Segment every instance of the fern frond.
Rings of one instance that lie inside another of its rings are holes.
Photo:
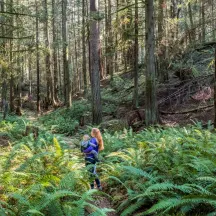
[[[144,212],[144,215],[152,214],[153,213],[162,211],[162,210],[176,206],[179,202],[179,199],[175,198],[171,198],[167,199],[160,201],[156,204],[154,205],[148,210]]]
[[[43,186],[40,184],[33,184],[23,190],[23,194],[28,195],[26,196],[30,195],[29,196],[32,194],[38,193],[42,191],[44,191],[44,186]]]
[[[146,197],[155,197],[159,195],[162,195],[163,193],[168,191],[171,192],[175,190],[179,190],[184,193],[189,193],[194,190],[193,189],[191,186],[187,185],[174,185],[173,183],[165,182],[163,183],[158,183],[151,185],[147,188],[146,187],[145,192],[138,195],[133,198],[134,199],[136,199]]]
[[[212,212],[206,215],[209,216],[216,216],[216,211],[215,211],[213,212]]]
[[[189,186],[194,189],[192,190],[196,193],[198,193],[202,195],[209,195],[210,196],[214,194],[208,191],[208,190],[203,187],[199,185],[193,184],[186,184]]]
[[[46,186],[48,186],[52,184],[50,183],[54,184],[58,184],[60,182],[60,178],[55,175],[54,175],[48,174],[50,175],[44,175],[40,180],[41,185]]]
[[[129,205],[130,207],[130,205],[132,201],[133,200],[126,198],[128,199],[126,199],[123,201],[121,203],[118,207],[117,210],[118,212],[122,211],[128,207]]]
[[[24,163],[20,165],[20,167],[16,169],[16,171],[20,171],[18,172],[25,170],[26,168],[27,167],[38,159],[48,155],[52,155],[52,153],[48,152],[45,152],[37,154],[32,157],[27,159]]]
[[[5,209],[0,206],[0,215],[3,216],[7,216],[6,212],[7,212]]]
[[[140,201],[138,201],[135,203],[126,208],[121,214],[121,216],[128,216],[133,215],[133,213],[137,210],[144,204],[144,200]]]
[[[91,214],[89,215],[100,216],[107,216],[107,213],[111,212],[115,212],[115,210],[113,209],[104,208],[100,209],[100,208],[92,204],[87,202],[86,204],[85,202],[85,206],[89,206],[94,212]]]
[[[130,172],[131,174],[144,177],[152,181],[156,180],[155,179],[152,175],[146,172],[141,169],[136,168],[132,166],[122,166],[122,168]]]
[[[21,204],[25,206],[26,206],[30,207],[30,203],[29,202],[25,197],[20,194],[16,193],[11,193],[13,194],[9,194],[9,197],[11,197],[15,199]]]
[[[184,205],[184,206],[180,208],[180,213],[181,211],[183,215],[187,214],[194,209],[194,206],[189,204],[190,205]],[[169,208],[164,211],[165,213],[169,211],[170,209]]]
[[[196,179],[200,181],[209,182],[216,183],[216,178],[208,176],[201,176],[203,177],[199,177]]]
[[[102,193],[100,194],[104,193],[99,191],[95,189],[93,190],[89,190],[82,194],[81,199],[80,200],[84,202],[85,201],[93,201],[93,195],[97,193]]]
[[[112,157],[118,157],[124,160],[125,161],[131,161],[132,159],[132,158],[123,152],[113,152],[106,156],[107,158]]]
[[[145,215],[150,214],[164,210],[167,212],[172,209],[177,209],[183,206],[199,206],[200,204],[204,204],[212,206],[215,208],[216,206],[216,197],[215,195],[211,196],[189,195],[180,199],[174,198],[167,199],[160,201],[156,204],[151,207],[150,209],[145,212]]]
[[[53,201],[63,197],[72,197],[79,198],[81,197],[77,194],[73,192],[65,190],[61,190],[54,193],[50,194],[47,194],[43,200],[41,200],[41,202],[40,207],[39,205],[36,209],[40,210],[39,211],[45,208],[46,207]]]
[[[37,215],[46,216],[44,214],[39,211],[35,209],[31,209],[25,212],[28,213],[29,213],[33,215]]]
[[[57,158],[58,157],[59,157],[63,156],[63,152],[61,147],[57,139],[57,138],[54,137],[53,139],[53,143],[55,148]]]
[[[129,189],[120,179],[114,176],[110,176],[107,178],[112,179],[119,182],[120,183],[127,189],[128,192]]]
[[[55,200],[51,202],[46,208],[46,209],[49,214],[49,215],[54,216],[65,216],[63,210],[61,206],[61,204],[59,200]]]
[[[62,178],[59,184],[59,188],[62,190],[63,189],[69,189],[73,191],[73,190],[76,185],[76,180],[74,175],[75,173],[73,172],[71,172],[67,174],[63,177],[65,178]]]

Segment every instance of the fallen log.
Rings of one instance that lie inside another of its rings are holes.
[[[171,115],[178,114],[185,114],[198,111],[204,109],[209,109],[214,107],[214,105],[206,105],[208,106],[197,107],[193,109],[183,111],[179,112],[169,112],[161,110],[158,111],[162,114],[173,114]]]

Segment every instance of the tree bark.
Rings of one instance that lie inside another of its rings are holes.
[[[37,0],[35,1],[36,5],[36,63],[37,79],[37,111],[38,115],[40,111],[40,73],[39,58],[40,58],[39,53],[39,22],[38,5]]]
[[[166,41],[167,39],[166,35],[166,31],[165,28],[166,28],[164,24],[164,0],[159,0],[158,3],[158,40],[158,61],[159,59],[158,66],[158,73],[159,81],[162,82],[166,82],[168,79],[168,74],[166,68],[167,61],[166,60],[166,51],[167,47],[164,43],[163,37]]]
[[[135,25],[134,23],[135,29],[135,37],[134,54],[134,93],[133,104],[134,108],[137,108],[138,106],[138,48],[139,50],[138,45],[138,37],[139,31],[138,27],[139,29],[138,22],[138,0],[135,0]]]
[[[152,0],[146,0],[146,52],[146,98],[145,102],[146,106],[145,111],[145,117],[146,125],[148,126],[156,124],[158,121],[158,114],[156,98],[156,82],[155,57],[154,55],[155,51],[155,46],[154,25],[154,1]]]
[[[86,63],[87,65],[86,50],[86,40],[85,42],[86,36],[86,28],[85,23],[86,25],[85,16],[86,18],[85,4],[85,0],[82,0],[82,64],[83,62],[82,67],[83,76],[84,86],[84,94],[86,97],[87,91],[87,70]]]
[[[202,13],[202,43],[205,43],[205,33],[206,35],[205,28],[205,1],[203,0],[202,1],[201,9]]]
[[[190,23],[191,28],[190,33],[192,41],[195,42],[196,32],[195,34],[196,28],[194,28],[193,14],[192,13],[191,3],[189,1],[188,6],[188,11],[189,15]]]
[[[118,50],[117,52],[118,44],[118,34],[116,31],[115,40],[115,72],[118,72]],[[118,10],[119,6],[119,0],[116,0],[116,22],[118,26],[119,20]]]
[[[214,60],[215,66],[215,75],[214,80],[215,78],[214,83],[214,115],[215,113],[214,120],[214,128],[216,128],[216,45],[215,47],[215,62]]]
[[[98,51],[99,47],[99,33],[97,16],[98,12],[96,6],[96,0],[90,0],[90,13],[91,17],[90,30],[90,39],[89,37],[90,43],[90,50],[91,78],[92,101],[93,124],[100,124],[102,120],[102,107],[101,103],[100,84],[100,74],[99,67],[100,69],[99,62],[99,55]]]
[[[44,23],[44,29],[45,45],[46,55],[45,59],[46,65],[46,70],[47,88],[47,100],[50,101],[54,106],[55,103],[53,87],[53,80],[51,70],[51,63],[50,46],[49,38],[48,25],[48,13],[47,4],[47,0],[45,0],[43,1],[44,5],[44,14],[45,18]]]
[[[53,67],[54,83],[54,99],[57,103],[59,101],[58,96],[58,70],[57,53],[57,47],[56,42],[57,44],[56,26],[56,14],[55,16],[56,8],[56,4],[55,0],[52,0],[52,25],[53,41]]]
[[[10,112],[13,112],[15,108],[14,103],[14,77],[12,69],[13,53],[12,54],[13,46],[13,42],[14,41],[10,40],[9,45],[10,52],[9,56],[10,60],[9,61],[11,66],[10,77]],[[13,11],[13,0],[10,0],[10,9],[9,9],[12,14]],[[10,19],[10,23],[12,27],[14,24],[14,20],[13,15],[11,15]],[[13,29],[10,36],[13,37]]]
[[[3,100],[6,104],[7,98],[7,87],[6,76],[6,72],[4,67],[2,67],[0,68],[1,70],[2,86],[1,99],[2,101],[1,106],[3,110]],[[1,7],[0,11],[3,12],[4,12],[5,7],[5,3],[4,0],[2,0],[0,3],[0,9]],[[5,26],[3,25],[1,25],[1,31],[2,35],[5,35]],[[1,45],[3,50],[5,51],[6,47],[6,45],[5,41],[2,41]]]
[[[28,72],[29,78],[28,76],[29,80],[29,96],[32,95],[32,64],[31,66],[32,62],[32,53],[33,52],[29,51],[28,56]]]
[[[16,114],[21,115],[21,110],[22,102],[21,97],[22,99],[21,85],[24,79],[22,71],[23,67],[21,69],[21,60],[22,62],[22,67],[24,63],[23,61],[23,57],[20,56],[20,43],[18,43],[17,48],[18,52],[17,57],[17,77],[18,81],[17,86],[17,94],[16,96],[18,100],[18,102],[16,110]],[[16,15],[16,25],[19,26],[20,26],[18,15]],[[17,29],[17,36],[19,39],[20,35],[20,31],[21,30]],[[20,0],[17,0],[17,6],[19,2],[19,1]]]
[[[71,85],[69,69],[68,52],[67,32],[67,16],[66,12],[67,8],[67,0],[62,0],[62,31],[63,49],[63,61],[64,79],[64,87],[65,105],[68,107],[70,107],[72,102],[71,99]]]
[[[73,29],[74,45],[74,59],[73,57],[74,61],[74,79],[73,77],[74,83],[73,81],[74,92],[72,93],[76,93],[79,92],[80,88],[80,83],[79,78],[80,80],[79,73],[78,56],[78,46],[77,48],[78,42],[76,32],[75,24],[76,25],[74,22],[72,30]],[[76,19],[75,18],[75,10],[72,16],[72,20]]]
[[[58,73],[59,87],[59,94],[62,95],[63,95],[62,83],[62,79],[61,66],[61,59],[60,48],[58,45],[57,49],[57,53],[58,65]],[[58,39],[58,34],[57,37]]]
[[[82,48],[81,47],[82,43],[81,45],[81,38],[80,34],[81,32],[79,27],[77,31],[78,37],[78,44],[77,48],[78,48],[77,52],[78,62],[77,67],[78,65],[78,72],[79,88],[79,92],[80,92],[83,86],[83,82],[82,77],[83,79],[82,73],[81,66],[80,62],[81,63],[80,59],[81,51]],[[81,26],[80,11],[80,4],[78,4],[78,26]]]
[[[106,39],[104,40],[108,41],[106,43],[106,72],[109,76],[110,75],[111,80],[113,80],[113,41],[112,28],[112,24],[111,7],[111,0],[107,0],[105,5],[107,14],[106,17],[106,30],[105,35],[106,33]]]
[[[212,7],[211,8],[212,22],[212,40],[214,41],[216,36],[215,34],[216,32],[215,28],[216,30],[216,25],[214,24],[216,24],[214,16],[214,11],[215,5],[216,5],[214,0],[212,0],[211,3]]]

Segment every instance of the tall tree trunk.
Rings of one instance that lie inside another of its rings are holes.
[[[163,38],[164,28],[164,12],[163,8],[164,0],[159,0],[158,3],[158,40],[159,46]]]
[[[2,86],[1,98],[2,102],[1,105],[3,110],[3,101],[6,102],[7,98],[7,87],[6,76],[6,72],[4,67],[2,67],[0,68],[1,70]],[[5,4],[4,0],[2,0],[0,3],[0,11],[4,13],[5,9]],[[5,51],[7,50],[5,50],[6,48],[6,44],[4,39],[1,44],[2,50]],[[1,31],[2,35],[5,35],[5,26],[3,25],[1,25]]]
[[[172,4],[171,2],[171,17],[173,20],[178,19],[178,1],[176,0],[171,0]],[[177,38],[178,30],[178,21],[177,21],[175,26],[173,26],[171,34],[172,39],[175,40]]]
[[[58,59],[57,57],[58,61],[58,73],[59,87],[59,94],[62,95],[63,95],[62,83],[62,79],[61,66],[61,59],[60,48],[58,44],[57,51],[57,55]],[[58,39],[58,36],[57,37]]]
[[[109,75],[108,60],[108,55],[107,57],[108,49],[108,35],[107,37],[108,29],[108,11],[107,0],[104,0],[105,14],[105,26],[104,37],[105,53],[105,61],[104,59],[105,65],[104,63],[105,69],[105,74],[106,76]]]
[[[14,104],[14,77],[13,72],[11,69],[10,74],[11,72],[10,79],[10,112],[13,112],[15,107]],[[13,43],[12,38],[9,43],[10,51],[10,62],[9,60],[11,67],[12,69],[13,56],[12,49],[13,51]],[[9,8],[10,13],[13,13],[13,0],[10,0],[10,10]],[[12,16],[11,14],[10,21],[10,25],[13,26],[14,22],[13,14]],[[13,39],[13,31],[12,29],[10,37],[11,36]],[[11,28],[13,28],[12,26]]]
[[[145,111],[145,118],[146,124],[147,126],[158,123],[157,105],[156,96],[156,81],[155,58],[154,54],[155,52],[155,48],[154,23],[154,1],[152,0],[146,0],[146,52],[146,98],[145,102],[146,106]]]
[[[86,18],[85,4],[85,0],[82,0],[82,64],[83,62],[82,67],[83,76],[84,86],[84,94],[86,97],[87,91],[87,70],[86,66],[87,62],[86,53],[86,28],[85,23],[86,25],[85,16]]]
[[[79,93],[83,87],[83,82],[82,77],[83,79],[80,61],[81,49],[81,36],[80,32],[81,34],[80,28],[78,28],[77,32],[78,36],[78,47],[77,45],[78,50],[77,54],[78,58],[78,68],[79,84]],[[79,27],[81,26],[80,11],[80,4],[78,4],[78,25]]]
[[[102,120],[102,107],[101,103],[100,84],[100,74],[99,67],[100,69],[99,62],[99,55],[98,51],[99,47],[99,31],[98,26],[97,15],[96,0],[90,0],[90,13],[91,17],[90,30],[90,39],[89,37],[90,43],[90,50],[91,78],[92,101],[92,105],[93,111],[92,109],[93,117],[93,123],[98,124],[100,124]]]
[[[136,109],[138,106],[138,49],[139,51],[138,44],[138,37],[139,31],[138,27],[139,29],[138,22],[138,0],[135,0],[135,25],[134,23],[135,29],[135,37],[134,54],[134,92],[133,105]]]
[[[74,64],[75,62],[74,67],[75,68],[74,71],[75,71],[74,78],[74,87],[75,91],[74,93],[80,92],[79,91],[80,87],[79,82],[79,73],[78,58],[78,51],[77,44],[78,42],[76,34],[75,22],[73,25],[74,46]],[[73,17],[72,20],[74,19]]]
[[[87,58],[87,66],[89,74],[88,72],[87,74],[87,81],[89,84],[90,86],[91,82],[91,72],[90,57],[90,22],[87,22],[86,28],[87,34],[87,55],[88,53]],[[84,1],[87,3],[85,4],[89,6],[86,7],[86,16],[89,21],[90,19],[90,14],[89,10],[90,12],[89,5],[89,0]]]
[[[44,31],[45,43],[46,55],[45,59],[46,65],[46,70],[47,88],[47,100],[51,101],[53,105],[54,104],[55,104],[53,88],[53,82],[51,70],[51,63],[50,46],[49,40],[48,23],[48,13],[47,4],[47,0],[45,0],[43,1],[44,5],[44,13],[45,17],[44,26]]]
[[[32,95],[32,53],[33,52],[29,51],[28,60],[28,72],[29,78],[28,76],[29,80],[29,96]]]
[[[67,13],[66,15],[67,7],[67,0],[62,0],[62,31],[63,49],[63,61],[64,79],[64,86],[65,90],[64,91],[65,101],[65,105],[68,107],[70,107],[72,102],[71,99],[71,85],[69,69],[68,52],[67,32]]]
[[[116,31],[115,40],[115,72],[118,72],[118,49],[117,51],[118,45],[118,34]],[[118,26],[119,20],[119,16],[118,12],[119,4],[119,0],[116,0],[116,22]]]
[[[169,38],[169,25],[166,21],[165,24],[165,57],[168,61],[169,59],[170,54],[169,56],[169,50],[168,45],[169,47],[169,40],[168,42]],[[168,7],[166,4],[165,11],[165,19],[169,19]]]
[[[38,115],[40,111],[40,73],[39,58],[40,58],[39,53],[39,17],[38,8],[38,4],[37,0],[36,1],[36,29],[36,66],[37,70],[36,68],[37,74],[37,111]]]
[[[205,1],[203,0],[202,1],[201,9],[202,13],[202,43],[205,43],[205,33],[206,35],[205,28]]]
[[[17,88],[17,93],[16,98],[17,96],[18,102],[16,112],[16,114],[21,115],[21,108],[22,104],[21,97],[22,99],[21,85],[24,79],[23,77],[21,65],[21,61],[22,59],[22,66],[23,64],[23,56],[21,59],[20,53],[20,44],[18,41],[17,50],[18,51],[17,58],[17,77],[18,81]],[[16,17],[16,25],[19,26],[20,26],[19,19],[17,15]],[[20,35],[20,31],[21,30],[17,29],[17,36],[19,39]],[[19,2],[19,1],[20,0],[17,0],[17,6]]]
[[[72,11],[72,15],[71,19],[72,27],[71,26],[72,31],[74,44],[73,45],[74,49],[73,51],[73,55],[72,54],[71,52],[71,57],[73,56],[73,58],[72,60],[74,67],[73,85],[73,91],[71,92],[75,93],[79,92],[80,87],[79,74],[78,57],[78,34],[76,34],[76,27],[77,23],[75,21],[74,23],[75,17],[75,1],[73,7]],[[70,39],[69,40],[70,42]]]
[[[56,8],[56,4],[55,0],[52,0],[52,26],[53,42],[53,67],[54,83],[54,99],[57,103],[59,101],[58,96],[58,70],[57,53],[57,47],[56,42],[57,44],[56,26],[56,14],[55,16]]]
[[[159,7],[158,14],[158,44],[159,50],[158,54],[159,64],[158,64],[159,66],[158,70],[159,70],[158,74],[160,82],[164,82],[168,80],[168,74],[166,68],[166,57],[165,53],[166,51],[166,47],[164,44],[163,38],[167,38],[164,35],[165,31],[164,30],[165,25],[164,27],[164,0],[159,0],[158,3],[158,9]]]
[[[99,65],[100,79],[103,79],[104,77],[105,72],[104,69],[105,71],[104,67],[105,63],[104,65],[103,55],[103,51],[101,47],[101,43],[100,36],[99,34],[99,43],[98,48],[99,46],[98,50],[99,60]],[[97,1],[97,8],[98,6],[97,10],[100,11],[101,4],[99,3],[102,1]],[[98,24],[98,30],[100,33],[100,21]]]
[[[211,8],[212,24],[212,40],[214,41],[216,36],[215,33],[216,35],[216,31],[215,28],[216,30],[216,25],[214,24],[216,24],[214,15],[215,13],[214,12],[216,11],[214,11],[216,4],[215,5],[215,0],[212,0],[211,3],[212,7]]]
[[[214,128],[216,128],[216,46],[215,48],[215,59],[214,63],[215,69],[214,67],[215,71],[214,84],[214,115],[215,113],[214,120]]]
[[[103,79],[104,77],[105,72],[104,71],[104,62],[102,57],[103,53],[102,55],[101,41],[99,39],[99,47],[98,51],[99,59],[99,65],[100,79]]]
[[[108,58],[108,63],[107,68],[109,72],[111,79],[112,81],[113,79],[113,40],[112,25],[111,6],[112,6],[111,4],[111,0],[108,0],[108,33],[107,31],[108,35],[108,54],[107,52]]]
[[[196,32],[195,34],[196,29],[194,27],[193,15],[190,1],[188,4],[188,10],[190,22],[191,29],[190,32],[191,38],[193,41],[194,43],[196,39]]]

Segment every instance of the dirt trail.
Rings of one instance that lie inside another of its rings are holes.
[[[112,207],[110,200],[108,198],[104,197],[97,197],[96,202],[97,207],[102,208],[106,208],[113,209],[113,205]],[[106,216],[117,216],[116,212],[110,212],[106,214],[108,215]]]
[[[112,205],[111,204],[110,200],[106,197],[98,196],[93,197],[96,199],[92,202],[92,200],[90,203],[97,206],[98,208],[103,209],[103,208],[110,209],[114,209]],[[86,214],[85,214],[86,216],[92,213],[93,213],[91,208],[87,207],[86,210]],[[117,213],[114,211],[110,212],[109,212],[105,215],[110,216],[117,216]]]

